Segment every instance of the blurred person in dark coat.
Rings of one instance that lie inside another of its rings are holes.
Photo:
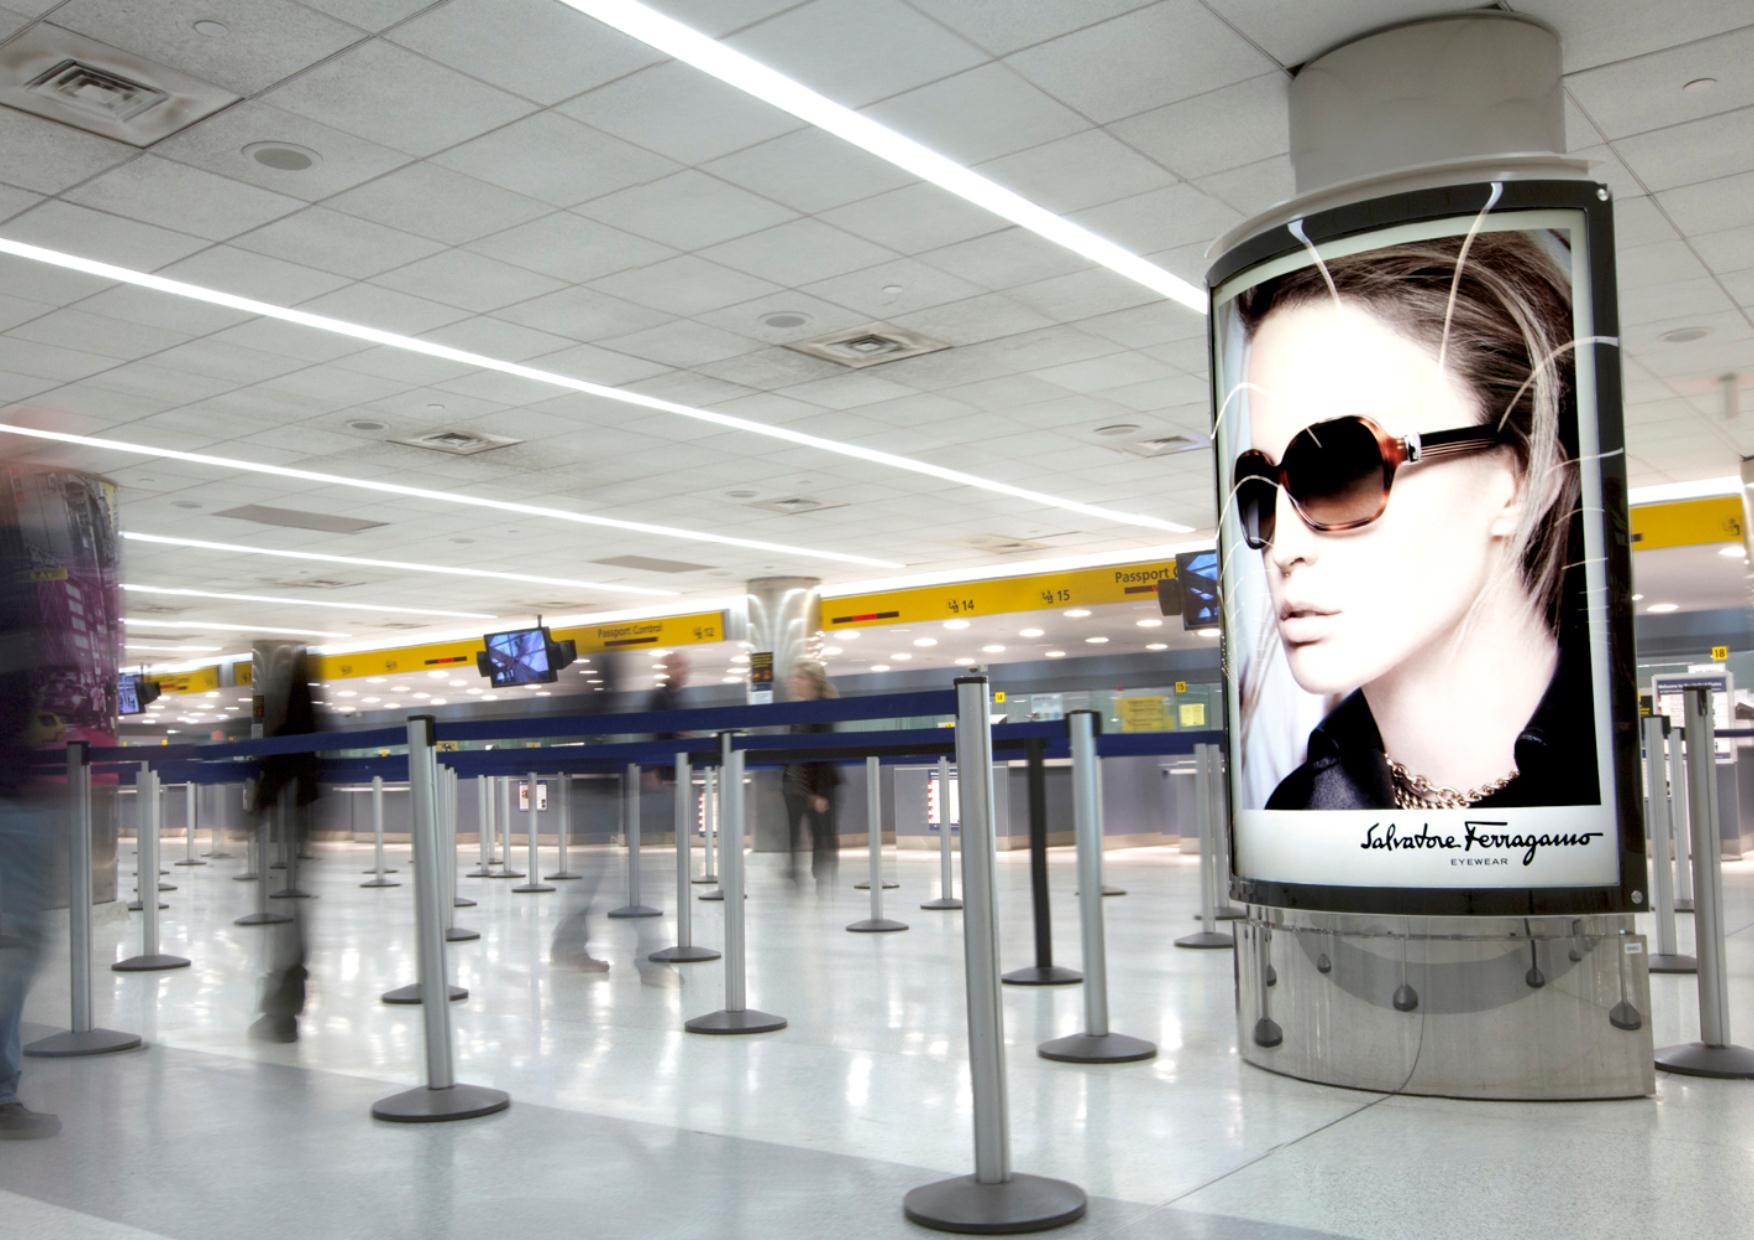
[[[838,867],[837,799],[842,779],[837,763],[822,761],[790,762],[784,769],[782,785],[789,835],[787,878],[794,883],[798,881],[797,859],[802,831],[807,830],[811,836],[812,858],[811,870],[820,891],[832,886]],[[828,701],[839,696],[822,665],[814,662],[798,663],[789,680],[791,701]],[[793,734],[831,733],[833,726],[825,722],[793,725]]]

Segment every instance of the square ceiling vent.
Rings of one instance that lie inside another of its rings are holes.
[[[242,520],[264,525],[320,532],[350,534],[384,526],[384,522],[365,520],[333,514],[312,512],[261,505],[245,505],[214,513],[215,516]]]
[[[790,343],[785,347],[850,368],[863,368],[943,350],[950,346],[909,330],[884,324],[871,324],[861,327],[842,331],[814,339]]]
[[[440,452],[455,456],[470,456],[523,442],[514,438],[477,432],[453,430],[440,430],[409,437],[395,438],[389,441],[400,445]]]
[[[1141,457],[1161,457],[1195,451],[1209,446],[1209,441],[1203,436],[1177,434],[1110,446],[1117,451]]]
[[[185,128],[238,100],[237,95],[161,64],[40,20],[0,49],[0,103],[142,148]]]

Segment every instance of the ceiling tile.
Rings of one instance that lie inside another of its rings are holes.
[[[669,365],[683,368],[736,356],[753,350],[758,345],[748,338],[692,321],[678,321],[601,341],[605,347]]]
[[[1657,203],[1673,222],[1688,234],[1717,231],[1754,224],[1754,171],[1699,183],[1655,194]]]
[[[543,112],[519,121],[436,156],[435,162],[557,206],[569,206],[618,190],[666,176],[677,168],[673,161],[553,112]]]
[[[916,394],[913,388],[870,372],[852,372],[796,385],[783,390],[782,395],[839,410],[853,409],[859,406],[900,399]]]
[[[162,274],[183,281],[286,306],[290,306],[344,286],[349,282],[346,277],[228,246],[215,246],[165,268]]]
[[[430,6],[433,0],[300,0],[306,7],[331,15],[362,29],[374,33],[404,19],[419,10]]]
[[[93,352],[50,345],[9,333],[0,337],[0,371],[35,378],[68,381],[84,378],[116,366],[118,358]]]
[[[867,322],[868,315],[792,290],[784,290],[769,296],[695,316],[704,322],[772,344],[785,344],[813,338]],[[777,326],[765,321],[773,315],[789,316]],[[801,322],[791,323],[790,318],[799,318]]]
[[[11,218],[44,200],[42,195],[0,184],[0,222]]]
[[[591,91],[560,106],[559,110],[579,121],[686,164],[696,164],[799,128],[800,122],[790,115],[681,62],[671,62],[645,69]]]
[[[236,246],[314,268],[358,278],[369,277],[442,250],[440,243],[315,205],[234,240]]]
[[[1192,243],[1209,241],[1244,219],[1239,212],[1191,186],[1178,184],[1080,212],[1073,217],[1078,223],[1140,254]]]
[[[483,313],[549,293],[565,287],[563,282],[462,249],[452,249],[375,277],[374,282],[409,294]]]
[[[856,108],[972,67],[988,59],[983,52],[897,0],[813,0],[725,40],[730,46],[788,75],[841,104]]]
[[[324,295],[302,304],[299,309],[403,334],[417,334],[468,317],[463,310],[371,284],[356,283],[344,289]]]
[[[615,386],[650,378],[666,372],[667,367],[663,364],[587,344],[575,344],[557,352],[528,359],[530,365],[570,377],[606,386]]]
[[[362,37],[358,30],[289,0],[228,0],[218,15],[224,18],[225,33],[211,38],[196,30],[197,22],[217,16],[214,6],[205,0],[157,0],[150,4],[117,3],[113,0],[67,0],[52,13],[55,24],[156,61],[244,95],[257,93],[290,75],[341,50]]]
[[[1679,279],[1623,291],[1620,301],[1620,318],[1623,325],[1632,326],[1695,315],[1705,315],[1730,310],[1733,304],[1715,277],[1702,277],[1690,279]]]
[[[304,204],[297,199],[251,186],[197,168],[144,153],[141,157],[106,172],[63,195],[64,200],[214,240],[224,240],[299,210]]]
[[[1089,129],[1088,121],[995,62],[912,90],[865,109],[865,115],[959,162],[971,165]]]
[[[809,128],[777,138],[706,164],[703,170],[805,213],[814,214],[911,183],[914,178],[896,166],[867,153],[822,130]]]
[[[1678,279],[1704,277],[1708,272],[1686,243],[1675,240],[1634,247],[1620,247],[1616,256],[1617,281],[1622,292],[1639,289]]]
[[[0,294],[0,330],[7,330],[48,314],[58,313],[51,304]]]
[[[43,193],[57,193],[139,154],[133,147],[8,108],[0,108],[0,180]]]
[[[155,364],[192,375],[200,375],[226,380],[230,386],[241,386],[265,381],[301,367],[303,363],[285,357],[210,338],[185,343],[163,351],[153,359]]]
[[[575,208],[577,213],[682,250],[694,250],[781,223],[796,216],[791,209],[690,168],[659,180],[592,199]]]
[[[1754,225],[1739,228],[1693,236],[1689,239],[1692,247],[1710,269],[1721,273],[1754,269]]]
[[[1565,67],[1568,73],[1702,39],[1749,24],[1748,10],[1742,0],[1690,0],[1688,4],[1655,6],[1644,0],[1593,0],[1585,7],[1563,0],[1516,0],[1515,9],[1544,21],[1559,31]]]
[[[821,213],[821,220],[902,254],[914,254],[1006,228],[1005,220],[936,186],[925,183],[917,183]]]
[[[371,347],[356,339],[266,318],[259,318],[225,329],[206,338],[211,341],[234,344],[256,351],[310,363],[329,362],[366,352]]]
[[[1090,130],[982,165],[978,171],[1045,208],[1066,213],[1173,184],[1176,177],[1102,130]],[[1004,223],[992,217],[999,227]]]
[[[166,407],[202,400],[237,386],[231,381],[160,366],[142,360],[108,370],[93,379],[94,384],[128,395],[164,402]]]
[[[1088,268],[1089,261],[1016,226],[1001,231],[920,254],[920,261],[960,277],[986,289],[996,290]]]
[[[13,239],[145,271],[152,271],[204,247],[205,243],[196,238],[65,202],[47,201],[8,222],[5,232]],[[22,290],[11,290],[28,297]]]
[[[902,259],[818,282],[806,287],[805,292],[864,314],[874,320],[887,320],[889,316],[907,313],[950,302],[963,301],[984,291],[978,286],[923,262],[910,259]]]
[[[707,258],[787,286],[796,286],[872,266],[893,257],[892,252],[814,219],[800,219],[712,247],[702,252]]]
[[[323,199],[408,162],[409,156],[255,100],[243,100],[155,144],[152,153],[229,178],[307,201]],[[320,158],[312,167],[297,171],[275,169],[254,160],[244,149],[252,144],[269,141],[295,144],[316,152]]]
[[[1160,301],[1085,319],[1076,325],[1082,330],[1131,348],[1142,348],[1181,340],[1198,338],[1203,343],[1206,331],[1205,317],[1175,303]]]
[[[1650,191],[1660,191],[1741,172],[1754,171],[1754,106],[1740,110],[1618,140],[1612,146],[1622,161]]]
[[[1744,68],[1754,54],[1754,23],[1744,29],[1569,76],[1565,84],[1601,132],[1612,140],[1754,105],[1754,82]],[[1696,92],[1682,90],[1686,83],[1701,78],[1717,79],[1712,89]]]
[[[1630,198],[1618,198],[1614,205],[1616,240],[1622,246],[1645,244],[1678,236],[1677,231],[1653,199],[1645,196]]]
[[[955,347],[1049,326],[1056,320],[1004,293],[990,293],[910,313],[892,316],[890,322]]]
[[[1252,216],[1296,196],[1294,171],[1289,155],[1277,155],[1258,162],[1200,178],[1194,183],[1202,191],[1246,216]]]
[[[914,6],[995,55],[1002,55],[1030,45],[1052,39],[1125,12],[1143,7],[1152,0],[1030,0],[1029,4],[1003,3],[970,3],[966,0],[909,0]]]
[[[397,150],[423,157],[512,121],[534,109],[533,105],[381,40],[369,40],[314,68],[268,93],[265,102]]]
[[[549,106],[662,59],[661,52],[551,0],[450,0],[391,30],[386,38],[503,89]]]
[[[750,389],[773,390],[844,373],[844,369],[837,364],[783,347],[769,347],[718,362],[705,363],[698,367],[700,372]]]
[[[555,334],[564,339],[542,352],[551,352],[575,341],[593,341],[661,325],[670,321],[670,315],[582,287],[575,287],[499,310],[497,318]]]
[[[410,165],[334,197],[329,203],[334,209],[390,227],[456,246],[548,214],[552,210],[548,205],[447,168],[424,162]]]
[[[1018,302],[1057,322],[1065,322],[1159,301],[1161,294],[1105,269],[1094,269],[1051,278],[1012,289],[1008,295]]]
[[[666,247],[576,215],[560,212],[473,242],[469,248],[546,275],[572,282],[583,282],[629,268],[648,265],[671,257],[674,252]]]
[[[1005,62],[1039,86],[1099,122],[1106,123],[1262,74],[1276,66],[1195,0],[1164,0],[1157,4],[1013,54]]]
[[[1272,72],[1118,121],[1111,128],[1113,134],[1182,177],[1190,179],[1289,152],[1288,79],[1283,73]]]
[[[780,292],[779,286],[694,255],[682,255],[657,264],[621,272],[593,282],[592,288],[620,298],[679,316],[691,316]]]
[[[101,316],[151,326],[161,326],[190,335],[206,334],[247,321],[250,315],[146,289],[123,285],[111,287],[86,298],[79,308]],[[41,292],[20,279],[10,276],[4,263],[0,263],[0,287],[15,289],[23,295],[41,298]],[[36,271],[47,273],[49,269],[30,264]]]

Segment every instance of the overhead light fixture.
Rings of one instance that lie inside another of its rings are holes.
[[[1649,605],[1646,609],[1647,614],[1667,614],[1675,612],[1679,610],[1679,605],[1674,603],[1658,603]]]
[[[1744,487],[1741,478],[1734,476],[1720,476],[1686,482],[1654,484],[1629,489],[1628,498],[1629,505],[1639,505],[1685,499],[1739,495]]]
[[[1088,637],[1083,640],[1088,644],[1106,644],[1111,640],[1107,637],[1098,635]]]
[[[889,664],[873,664],[869,670],[873,672],[886,672],[891,670]]]
[[[871,593],[881,593],[924,586],[951,584],[960,585],[975,581],[1000,580],[1045,573],[1140,564],[1173,560],[1178,553],[1214,549],[1214,539],[1208,537],[1179,543],[1136,548],[1123,551],[1023,560],[1010,560],[1004,564],[983,569],[949,569],[891,577],[834,583],[823,587],[820,593],[824,599]],[[964,628],[969,623],[965,620],[943,621],[945,628]]]
[[[913,640],[912,644],[916,647],[923,648],[935,647],[938,643],[937,639],[929,637],[921,637]]]
[[[1159,652],[1169,649],[1167,643],[1158,642],[1148,643],[1145,649],[1152,652]]]
[[[1060,659],[1066,657],[1066,652],[1063,650],[1050,650],[1043,653],[1046,659]]]
[[[1031,627],[1020,630],[1019,636],[1028,639],[1035,639],[1044,636],[1044,629]]]
[[[823,656],[828,657],[839,656],[842,652],[842,648],[838,646],[824,646],[820,652]],[[732,661],[737,662],[734,658]]]
[[[914,656],[910,653],[906,652],[898,652],[890,656],[892,661],[899,662],[911,661]]]
[[[974,666],[977,661],[971,657],[958,657],[954,661],[955,665],[960,666]]]
[[[1733,559],[1746,559],[1747,555],[1745,550],[1741,545],[1731,544],[1720,549],[1718,554],[1723,557]]]
[[[1144,628],[1157,628],[1162,626],[1163,622],[1160,618],[1151,617],[1139,619],[1135,622],[1137,627]]]
[[[1006,648],[1003,644],[989,644],[981,647],[982,652],[988,654],[994,654],[1003,653]]]
[[[213,653],[222,650],[222,646],[212,645],[187,645],[179,644],[171,645],[148,642],[139,642],[129,639],[126,644],[128,650],[174,653]]]
[[[1091,505],[924,461],[717,411],[702,409],[620,388],[607,386],[426,340],[245,297],[2,237],[0,253],[387,347],[446,360],[608,400],[675,415],[860,460],[1118,524],[1185,533],[1192,527],[1158,518]],[[114,441],[0,424],[1,431],[164,458],[478,507],[674,538],[884,567],[900,567],[894,561],[803,548],[447,492],[382,483]]]
[[[857,630],[850,630],[838,635],[838,639],[844,642],[858,640],[862,634]]]
[[[344,639],[350,634],[302,628],[226,623],[213,621],[180,619],[174,620],[123,617],[122,624],[131,627],[181,628],[263,634],[308,636]]]
[[[1643,601],[1645,595],[1638,593],[1634,593],[1631,597],[1631,601],[1636,602]]]
[[[432,609],[383,604],[372,604],[206,591],[193,589],[129,584],[125,583],[119,588],[136,593],[263,603],[287,606],[324,607],[346,610],[441,617],[491,620],[497,618],[494,614],[442,609]]]
[[[915,175],[1204,316],[1207,308],[1206,291],[861,113],[837,103],[749,57],[634,0],[563,0],[568,6]]]
[[[1221,630],[1217,628],[1204,628],[1196,631],[1198,636],[1209,639],[1218,639],[1221,635]]]
[[[405,571],[567,587],[596,592],[633,594],[642,596],[675,597],[675,591],[620,585],[611,585],[592,581],[443,565],[268,548],[125,531],[120,535],[124,540],[210,551]]]
[[[648,534],[680,540],[775,552],[802,557],[885,567],[900,567],[895,561],[658,525],[480,496],[390,483],[141,444],[0,423],[0,433],[242,472],[292,478],[327,485],[471,507],[483,508],[575,524]],[[0,254],[16,244],[0,237]]]
[[[1090,610],[1079,608],[1075,608],[1064,611],[1063,615],[1069,618],[1077,619],[1088,618],[1091,614]]]
[[[943,627],[947,630],[958,631],[970,628],[970,621],[963,619],[952,619],[943,622]]]

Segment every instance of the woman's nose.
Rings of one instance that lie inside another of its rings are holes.
[[[1273,541],[1268,552],[1280,573],[1288,572],[1295,564],[1313,562],[1316,557],[1318,545],[1315,532],[1308,527],[1298,513],[1288,493],[1282,488],[1277,488]]]

